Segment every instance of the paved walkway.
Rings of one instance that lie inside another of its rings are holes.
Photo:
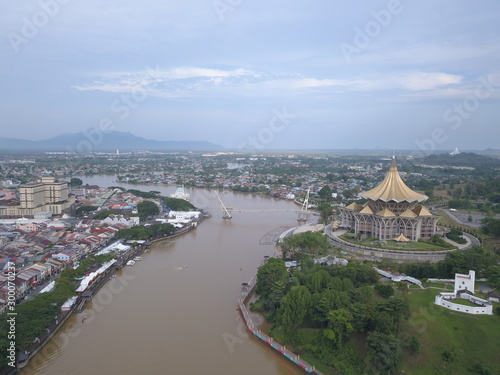
[[[253,277],[248,283],[248,285],[243,287],[242,294],[238,301],[238,307],[244,319],[248,329],[252,334],[263,342],[271,347],[303,369],[308,373],[320,375],[324,375],[320,371],[316,370],[314,366],[311,365],[292,352],[283,345],[276,341],[271,337],[264,333],[252,319],[245,302],[247,298],[253,291],[256,284],[257,278]]]
[[[466,241],[466,243],[465,244],[461,244],[457,243],[446,237],[446,234],[443,238],[445,241],[456,247],[461,250],[466,249],[472,246],[472,242],[470,238],[466,236],[462,236]]]

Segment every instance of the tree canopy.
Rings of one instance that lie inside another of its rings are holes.
[[[392,371],[397,368],[402,359],[403,345],[397,337],[402,320],[409,318],[408,300],[400,297],[382,298],[373,293],[373,287],[379,278],[372,266],[352,262],[345,266],[323,266],[313,263],[310,258],[304,255],[300,261],[300,268],[287,270],[283,260],[272,258],[265,264],[259,267],[256,292],[260,294],[258,301],[251,307],[267,313],[266,318],[273,324],[271,334],[276,332],[283,336],[283,344],[291,343],[312,354],[326,364],[333,366],[341,373],[352,374],[362,374],[365,366],[352,341],[352,336],[363,337],[371,359],[371,365],[382,371]]]
[[[137,210],[139,214],[140,220],[144,220],[149,217],[157,215],[161,212],[160,211],[159,207],[153,202],[144,200],[146,201],[139,202],[137,205]]]
[[[83,185],[83,181],[79,178],[77,178],[73,177],[73,179],[72,177],[69,183],[70,186],[74,187]]]
[[[167,223],[168,224],[154,224],[149,226],[145,226],[141,225],[128,228],[120,230],[115,233],[115,238],[119,239],[130,240],[146,240],[153,237],[160,236],[166,236],[173,232],[175,229],[172,225]]]
[[[297,252],[306,252],[312,254],[321,254],[325,252],[331,246],[327,238],[323,233],[317,232],[309,231],[290,236],[285,238],[280,244],[283,251],[285,257],[289,257]]]
[[[96,210],[96,208],[97,207],[93,206],[85,205],[87,206],[82,206],[77,208],[76,210],[76,214],[77,216],[81,216],[89,213]]]
[[[500,219],[489,218],[485,218],[481,220],[481,228],[484,233],[492,236],[496,238],[500,238]]]

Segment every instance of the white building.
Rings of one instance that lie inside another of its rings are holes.
[[[475,271],[471,270],[470,270],[468,275],[464,274],[455,274],[455,279],[454,292],[456,295],[460,291],[469,291],[474,294],[475,276]]]
[[[41,211],[34,214],[34,219],[50,219],[52,216],[52,212],[48,211]]]
[[[174,193],[170,194],[171,199],[172,198],[181,199],[188,201],[190,200],[190,196],[189,194],[185,192],[183,185],[182,187],[178,187]]]
[[[199,211],[170,211],[168,214],[169,219],[186,220],[191,220],[198,219],[201,212]]]
[[[101,223],[105,223],[111,225],[119,224],[123,224],[127,226],[128,227],[132,227],[138,225],[139,225],[140,219],[139,217],[133,216],[128,217],[121,215],[109,215],[108,217],[102,220],[101,219]]]
[[[392,281],[394,282],[398,282],[407,281],[417,285],[421,286],[421,281],[413,277],[405,275],[397,274],[393,274],[387,271],[381,270],[375,267],[374,268],[380,275],[388,278]]]
[[[493,304],[489,301],[474,296],[475,272],[476,271],[470,270],[468,275],[464,274],[455,274],[454,292],[452,293],[441,292],[436,295],[435,300],[435,304],[446,308],[452,310],[470,314],[480,314],[493,315]],[[458,299],[464,299],[478,306],[471,306],[459,303],[454,303]]]

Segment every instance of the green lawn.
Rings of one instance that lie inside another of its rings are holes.
[[[478,307],[478,305],[471,302],[467,300],[458,298],[460,299],[457,299],[452,302],[454,303],[460,304],[462,305],[474,307]]]
[[[448,250],[448,249],[428,243],[422,242],[414,242],[402,243],[390,240],[386,241],[387,245],[381,246],[382,248],[398,250],[428,251],[433,251]],[[342,239],[361,245],[371,247],[375,246],[376,247],[381,245],[376,245],[379,241],[374,239],[370,239],[362,241],[357,241],[353,235],[347,233],[339,237]]]
[[[424,287],[431,287],[440,288],[444,291],[446,290],[451,291],[449,290],[453,291],[453,282],[443,283],[445,282],[428,282],[428,281],[422,283]]]
[[[408,373],[416,375],[441,374],[475,374],[469,367],[475,363],[482,363],[489,367],[491,374],[500,374],[500,363],[498,359],[498,348],[500,348],[500,316],[472,315],[451,311],[433,304],[434,298],[437,291],[432,289],[426,290],[412,290],[409,299],[412,316],[405,324],[404,330],[417,337],[421,345],[420,354],[413,356],[406,356],[402,369]],[[445,361],[443,355],[444,351],[452,352],[454,359],[450,362]]]

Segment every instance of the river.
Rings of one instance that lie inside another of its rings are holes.
[[[232,220],[223,220],[214,193],[201,189],[185,189],[191,196],[191,202],[201,208],[206,208],[213,216],[201,224],[196,230],[172,240],[156,244],[132,267],[126,267],[100,291],[82,313],[73,315],[42,351],[35,356],[21,374],[60,375],[116,374],[122,375],[151,374],[195,375],[202,374],[304,374],[303,370],[288,362],[248,335],[236,309],[236,304],[241,292],[241,283],[246,282],[254,275],[264,256],[274,254],[273,245],[259,245],[265,234],[279,227],[296,225],[296,214],[288,211],[298,208],[291,202],[249,194],[225,193],[220,195],[225,204],[238,209],[256,210],[273,209],[266,212],[234,212]],[[82,176],[84,183],[106,187],[116,185],[147,191],[156,190],[165,195],[175,192],[175,186],[155,185],[131,185],[116,183],[113,176]]]

